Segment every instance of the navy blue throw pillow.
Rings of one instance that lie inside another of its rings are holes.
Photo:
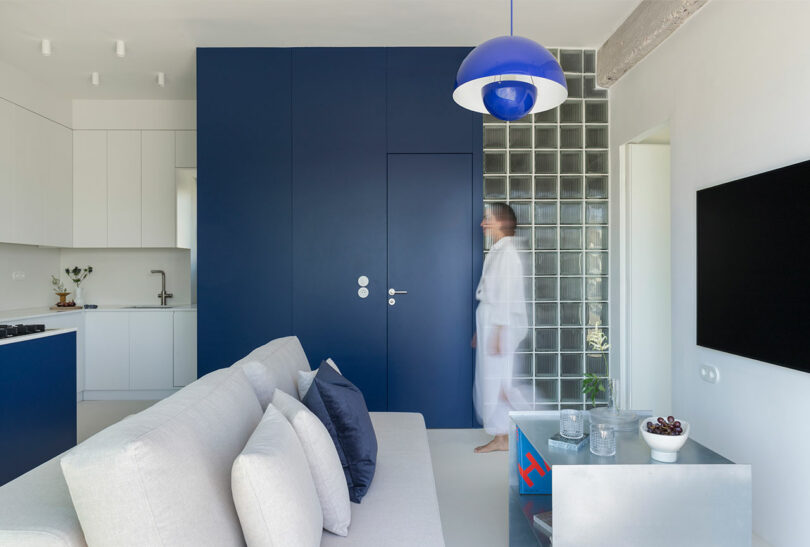
[[[359,503],[368,490],[375,472],[377,451],[377,440],[363,396],[360,390],[330,366],[320,366],[312,384],[302,402],[324,423],[337,449],[347,482],[351,502]]]

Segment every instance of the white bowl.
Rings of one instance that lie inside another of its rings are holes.
[[[651,457],[658,461],[670,463],[677,461],[678,452],[687,441],[690,430],[690,426],[688,422],[684,420],[675,418],[682,423],[683,434],[676,436],[668,436],[647,432],[647,422],[650,421],[657,424],[657,417],[649,417],[641,420],[639,426],[639,430],[642,437],[651,449]]]

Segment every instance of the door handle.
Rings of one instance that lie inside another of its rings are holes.
[[[392,296],[399,294],[408,294],[408,291],[404,290],[405,291],[399,290],[395,290],[394,288],[390,288],[388,292],[389,295]]]

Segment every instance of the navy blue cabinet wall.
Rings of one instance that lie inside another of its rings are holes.
[[[28,339],[10,339],[10,343],[0,344],[0,430],[2,434],[0,474],[0,486],[76,445],[77,424],[76,407],[76,332],[66,332],[40,338]]]
[[[459,242],[459,259],[472,271],[463,286],[477,283],[482,245],[478,224],[481,212],[481,117],[457,107],[451,97],[455,72],[470,48],[272,48],[264,49],[198,49],[198,238],[199,376],[232,363],[271,338],[293,334],[300,338],[314,368],[324,357],[333,357],[347,376],[362,389],[371,410],[387,410],[394,399],[398,409],[409,409],[406,395],[398,393],[389,376],[390,347],[387,328],[393,308],[388,305],[389,166],[391,154],[466,154],[469,170],[453,171],[469,178],[469,196],[459,206],[469,209],[459,222],[469,223],[470,236]],[[471,426],[472,359],[468,343],[461,351],[464,370],[444,376],[460,379],[449,391],[426,385],[440,397],[453,399],[453,405],[433,405],[425,410],[428,424]],[[443,318],[472,327],[473,294],[465,306],[442,308]],[[419,185],[420,198],[429,201],[442,193],[441,181]],[[429,414],[444,407],[468,409],[435,421]],[[358,298],[357,277],[369,277],[369,298]],[[419,367],[442,366],[447,356],[435,355],[435,361]],[[397,171],[397,185],[408,185],[408,173]],[[413,290],[430,280],[412,281]]]
[[[293,98],[293,330],[314,363],[331,356],[364,394],[369,408],[386,409],[386,302],[384,298],[386,269],[386,81],[385,50],[381,48],[307,48],[293,50],[292,94]],[[363,299],[357,297],[357,280],[360,275],[368,276],[370,297]]]
[[[272,339],[292,333],[292,293],[291,126],[291,51],[287,49],[250,48],[228,49],[198,49],[197,56],[198,152],[198,376],[228,366],[256,347]]]

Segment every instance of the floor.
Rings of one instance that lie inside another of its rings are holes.
[[[508,453],[474,454],[473,448],[491,439],[482,430],[472,429],[428,430],[428,435],[445,539],[446,547],[507,547]],[[150,406],[155,401],[83,401],[78,404],[78,438],[80,442],[109,425]],[[754,534],[751,547],[771,547]]]

